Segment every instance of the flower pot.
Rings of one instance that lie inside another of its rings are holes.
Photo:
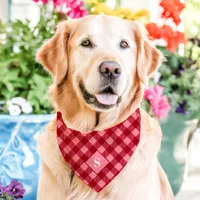
[[[186,168],[184,178],[184,182],[176,196],[176,200],[199,200],[200,198],[200,186],[199,188],[200,182],[200,144],[200,129],[199,127],[200,123],[198,123],[198,126],[193,130],[195,131],[191,132],[189,138],[187,151],[186,156]]]
[[[163,132],[163,136],[160,153],[159,154],[159,160],[163,168],[166,173],[172,187],[174,194],[176,194],[180,188],[183,181],[185,166],[186,152],[187,142],[188,136],[191,130],[193,130],[197,122],[198,121],[194,120],[188,121],[184,115],[182,114],[177,114],[173,112],[170,112],[168,118],[163,121],[161,121],[161,127]]]
[[[16,179],[23,184],[26,191],[24,199],[27,200],[36,200],[38,179],[39,175],[39,156],[37,152],[36,143],[36,137],[39,132],[44,126],[53,116],[51,115],[24,115],[18,116],[0,115],[0,178],[3,185],[8,185],[11,181]]]

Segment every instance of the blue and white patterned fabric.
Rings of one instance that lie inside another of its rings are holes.
[[[36,200],[37,188],[38,182],[40,161],[36,145],[36,138],[38,134],[42,131],[45,124],[53,118],[53,115],[24,115],[18,116],[0,115],[0,178],[3,185],[7,185],[13,180],[17,180],[23,184],[26,190],[24,200]]]

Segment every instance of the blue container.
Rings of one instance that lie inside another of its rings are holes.
[[[170,112],[168,116],[161,124],[163,135],[160,153],[159,156],[159,160],[168,178],[172,188],[174,194],[177,194],[183,182],[184,175],[185,169],[185,162],[186,160],[185,153],[187,145],[187,142],[190,131],[194,130],[195,127],[197,122],[193,120],[188,121],[187,116],[183,115],[184,114],[179,114],[172,112]]]
[[[36,200],[38,179],[39,175],[39,168],[40,164],[39,157],[36,146],[36,139],[37,135],[41,133],[46,123],[50,121],[53,117],[53,115],[24,115],[18,116],[0,115],[0,177],[1,181],[4,186],[9,184],[13,180],[17,180],[23,184],[26,190],[24,200]]]

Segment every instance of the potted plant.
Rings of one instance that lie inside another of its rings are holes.
[[[9,22],[0,21],[0,47],[1,45],[0,67],[1,71],[0,76],[0,133],[0,179],[3,185],[8,185],[11,180],[17,180],[23,183],[26,190],[24,199],[36,199],[36,193],[38,181],[39,157],[36,150],[36,136],[38,132],[52,117],[47,94],[47,86],[51,83],[51,79],[47,72],[37,63],[35,61],[35,53],[45,40],[49,38],[53,35],[56,24],[60,21],[60,17],[59,13],[52,11],[50,15],[47,12],[47,6],[40,6],[40,18],[37,25],[33,26],[29,20],[20,21],[22,20],[8,21]],[[8,199],[7,193],[4,191],[3,198],[1,195],[0,199]]]
[[[160,155],[160,161],[167,174],[175,194],[176,194],[182,184],[185,168],[185,153],[188,141],[191,135],[199,125],[199,121],[200,117],[199,113],[200,107],[199,101],[200,97],[200,87],[199,83],[200,79],[199,66],[199,62],[196,48],[199,46],[199,42],[197,38],[188,39],[187,44],[184,34],[178,30],[181,22],[180,15],[185,6],[179,1],[171,1],[163,0],[159,3],[162,10],[160,24],[150,23],[146,26],[150,37],[156,43],[158,48],[162,51],[165,57],[165,61],[161,66],[158,72],[151,81],[150,85],[154,88],[157,83],[162,87],[171,107],[171,110],[167,118],[160,121],[163,132],[163,137]],[[183,48],[182,53],[180,52],[179,43],[185,43],[185,53]],[[147,95],[146,99],[147,107],[149,107],[150,100]],[[153,108],[153,113],[159,117],[157,112],[156,114]]]

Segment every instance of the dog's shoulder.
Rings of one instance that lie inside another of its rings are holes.
[[[141,127],[143,131],[147,134],[155,134],[159,137],[161,138],[162,136],[162,131],[160,126],[158,120],[150,116],[145,110],[141,109],[140,108],[141,118],[141,126],[143,127]]]
[[[149,115],[147,112],[142,109],[140,109],[141,117],[141,136],[140,147],[147,146],[149,146],[149,148],[155,149],[155,152],[158,152],[160,148],[162,136],[162,131],[160,126],[158,120],[157,120]]]
[[[48,163],[52,158],[52,157],[56,158],[56,156],[54,156],[52,155],[58,154],[57,156],[59,155],[59,151],[57,143],[56,132],[56,119],[53,119],[52,121],[48,123],[44,129],[43,133],[39,136],[38,135],[37,142],[37,147],[42,161],[46,163],[47,166],[48,164]]]
[[[55,134],[56,132],[56,119],[54,119],[48,123],[44,128],[42,133],[37,137],[38,146],[40,149],[40,147],[53,142],[56,136]]]

